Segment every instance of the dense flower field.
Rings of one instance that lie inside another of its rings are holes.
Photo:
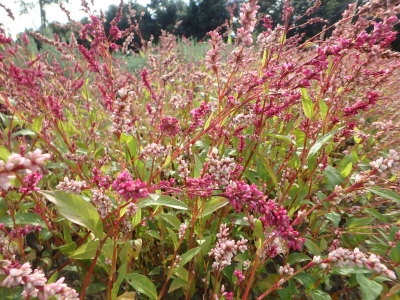
[[[130,10],[131,30],[120,31],[116,25],[123,16],[121,9],[112,23],[110,35],[106,37],[101,18],[90,14],[90,24],[71,23],[75,31],[68,43],[32,33],[13,42],[0,27],[0,273],[2,299],[126,299],[231,299],[399,299],[400,281],[399,174],[400,170],[398,101],[399,55],[389,49],[396,36],[394,29],[400,9],[398,1],[372,1],[360,7],[351,4],[336,24],[310,39],[293,34],[298,26],[306,26],[319,19],[302,20],[317,9],[318,1],[305,15],[295,17],[289,1],[285,1],[282,24],[273,27],[268,16],[257,16],[258,4],[256,0],[244,3],[240,9],[240,26],[233,46],[220,31],[209,32],[209,50],[203,61],[185,62],[175,36],[164,32],[159,45],[143,41],[139,52],[147,58],[146,66],[136,74],[126,72],[123,56],[114,56],[112,52],[126,52],[134,35],[141,35],[135,10]],[[54,50],[34,54],[28,49],[33,37]],[[258,21],[264,25],[264,31],[257,36],[253,32]],[[115,42],[125,38],[122,48]]]

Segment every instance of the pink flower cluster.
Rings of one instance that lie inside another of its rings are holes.
[[[287,242],[287,246],[295,250],[301,250],[302,247],[305,240],[304,238],[299,238],[299,232],[294,230],[290,223],[289,217],[286,211],[283,206],[278,207],[278,205],[274,201],[270,200],[261,207],[261,211],[263,214],[263,216],[259,218],[265,228],[271,227],[275,235],[283,239]]]
[[[230,265],[233,257],[239,251],[243,254],[247,249],[246,244],[248,240],[243,238],[239,241],[235,242],[234,240],[228,240],[229,232],[229,228],[227,228],[226,224],[221,224],[219,233],[216,235],[218,239],[215,247],[209,252],[209,256],[213,256],[215,261],[211,267],[215,270],[222,271],[226,266]]]
[[[236,34],[238,39],[245,45],[250,45],[253,43],[252,32],[253,32],[257,22],[256,16],[259,8],[261,7],[257,5],[257,0],[250,1],[248,3],[244,2],[240,9],[240,24],[243,26],[237,30]]]
[[[199,108],[195,109],[193,109],[190,113],[193,119],[193,121],[190,125],[190,129],[195,129],[195,128],[203,126],[204,124],[205,123],[203,118],[205,117],[208,112],[210,112],[210,106],[204,102],[203,101]]]
[[[252,212],[256,213],[260,212],[260,203],[262,203],[264,194],[259,190],[255,184],[249,185],[242,181],[231,181],[227,187],[226,186],[225,195],[229,200],[231,204],[237,212],[242,211],[244,207],[248,207]]]
[[[334,250],[328,254],[328,258],[326,260],[322,260],[320,256],[315,256],[312,261],[317,265],[322,268],[326,268],[328,265],[328,263],[333,263],[334,266],[341,267],[347,267],[345,266],[353,267],[366,268],[369,270],[373,271],[377,274],[380,274],[390,279],[395,280],[397,278],[395,273],[380,262],[380,257],[372,253],[368,256],[357,248],[352,251],[341,247],[335,250]]]
[[[160,131],[172,137],[176,136],[180,131],[180,127],[178,119],[177,119],[174,117],[166,116],[168,117],[163,117],[159,126]]]
[[[106,190],[108,190],[111,185],[112,180],[109,175],[103,176],[105,175],[102,175],[101,171],[96,168],[93,168],[92,173],[93,171],[93,177],[91,181],[96,184],[99,188],[103,188]]]
[[[300,250],[304,242],[304,239],[298,237],[299,233],[293,229],[290,223],[289,217],[286,210],[282,206],[278,207],[275,202],[271,200],[265,202],[263,193],[259,191],[256,185],[249,185],[241,181],[231,181],[227,187],[224,196],[228,198],[230,202],[237,212],[242,211],[244,207],[249,207],[249,213],[254,214],[261,214],[260,221],[262,222],[265,229],[272,228],[276,236],[285,240],[290,248],[296,250]]]
[[[35,269],[33,272],[29,263],[25,263],[22,265],[13,265],[9,260],[0,260],[0,274],[3,274],[7,276],[2,282],[2,286],[9,288],[15,287],[20,285],[24,285],[24,290],[21,295],[22,295],[23,299],[31,299],[31,297],[36,297],[40,300],[45,300],[57,295],[58,299],[71,300],[79,299],[78,293],[73,289],[68,287],[64,282],[64,277],[60,278],[57,282],[52,283],[48,283],[43,271]]]
[[[8,157],[7,162],[0,160],[0,188],[7,190],[11,186],[10,179],[13,178],[14,173],[19,172],[23,174],[30,174],[39,170],[41,165],[43,165],[45,161],[49,159],[52,156],[49,154],[42,154],[41,149],[37,149],[32,152],[28,152],[25,156],[15,153],[12,154]]]
[[[345,116],[349,116],[356,115],[360,110],[364,110],[364,111],[368,109],[377,102],[379,95],[378,93],[374,92],[370,92],[367,97],[367,101],[365,102],[364,102],[360,100],[358,101],[353,105],[344,109],[344,114]]]
[[[118,192],[121,196],[122,195],[126,202],[132,199],[136,202],[137,200],[142,198],[146,198],[149,194],[148,190],[146,186],[146,183],[142,182],[138,179],[135,182],[127,171],[123,171],[118,175],[117,179],[113,183],[111,188]]]
[[[23,184],[23,186],[18,190],[23,194],[28,195],[32,193],[33,191],[37,191],[41,189],[38,187],[37,186],[38,183],[42,177],[42,175],[38,172],[36,170],[36,172],[29,174],[28,175],[24,177]]]
[[[207,69],[213,70],[214,72],[218,72],[218,68],[220,67],[219,58],[220,60],[220,46],[222,39],[221,35],[216,31],[211,31],[207,33],[211,38],[209,42],[212,46],[212,49],[209,50],[205,58],[205,62]]]

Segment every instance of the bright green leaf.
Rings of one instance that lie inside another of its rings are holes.
[[[139,208],[143,208],[149,206],[160,206],[160,205],[177,209],[182,210],[189,210],[188,206],[184,203],[173,198],[168,196],[161,196],[156,194],[152,194],[146,198],[141,200],[137,203],[137,207]]]
[[[212,197],[211,200],[207,201],[205,205],[202,213],[198,215],[198,218],[201,218],[210,215],[214,212],[223,207],[230,203],[229,202],[226,198],[220,197]]]
[[[302,98],[302,102],[303,110],[308,119],[310,119],[312,118],[314,113],[313,108],[313,102],[308,94],[307,89],[305,88],[300,88]]]

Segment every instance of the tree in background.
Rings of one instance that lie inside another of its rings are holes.
[[[21,10],[20,14],[26,14],[30,10],[37,5],[39,5],[40,12],[41,18],[41,27],[45,27],[47,22],[45,9],[46,5],[55,4],[61,4],[59,3],[64,2],[68,3],[70,1],[68,0],[39,0],[36,2],[27,1],[23,0],[17,0],[19,1],[15,1],[20,3]]]
[[[225,23],[226,20],[229,20],[229,13],[227,9],[228,3],[224,0],[202,0],[198,1],[194,0],[190,0],[188,7],[187,12],[182,24],[183,35],[187,37],[193,37],[199,40],[205,37],[208,32],[213,30]]]

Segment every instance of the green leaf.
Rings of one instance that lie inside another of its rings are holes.
[[[360,288],[362,292],[363,300],[375,300],[380,294],[383,289],[382,285],[372,280],[370,280],[363,275],[361,274],[357,274],[356,277],[357,280],[360,285]]]
[[[15,223],[18,225],[24,225],[28,224],[30,225],[46,227],[46,223],[43,221],[39,215],[32,213],[16,213],[15,216]],[[10,215],[7,215],[0,218],[0,223],[3,223],[5,227],[10,227],[8,228],[14,227],[14,224],[12,219]]]
[[[273,138],[282,140],[292,144],[296,145],[296,142],[288,136],[284,135],[275,134],[271,133],[266,133],[262,135],[264,136],[268,136],[273,137]]]
[[[97,210],[91,204],[87,202],[81,197],[77,195],[71,193],[67,193],[63,191],[41,191],[40,193],[49,201],[55,204],[60,214],[73,223],[83,226],[90,230],[94,233],[97,238],[101,239],[103,236],[103,224],[99,214]]]
[[[316,244],[312,241],[310,239],[306,239],[305,243],[304,244],[311,254],[316,255],[320,254],[321,252],[321,251],[317,244]]]
[[[300,253],[293,253],[289,255],[288,260],[288,264],[292,264],[310,260],[312,259],[308,256],[304,254]]]
[[[198,214],[197,218],[202,218],[206,216],[210,215],[217,210],[229,204],[229,202],[226,198],[220,197],[212,197],[204,206],[204,208],[201,214]]]
[[[331,272],[331,274],[338,275],[343,275],[360,274],[367,274],[372,272],[373,271],[363,269],[356,267],[334,267]]]
[[[312,287],[317,280],[317,279],[308,274],[304,272],[302,272],[295,275],[294,279],[295,279],[306,288],[308,288]]]
[[[390,256],[392,260],[396,263],[400,262],[400,242],[397,242],[395,247],[391,249]]]
[[[88,241],[90,242],[84,244],[77,249],[69,255],[69,258],[74,259],[93,259],[99,246],[100,246],[100,242],[101,241],[98,240],[94,241]]]
[[[390,190],[385,190],[378,187],[369,187],[371,188],[367,188],[367,190],[377,195],[396,202],[400,204],[400,196],[396,193]]]
[[[118,294],[118,292],[123,281],[125,277],[127,268],[127,266],[125,262],[118,270],[118,277],[116,281],[113,285],[111,295],[112,295],[112,299],[115,300]]]
[[[9,153],[8,149],[3,146],[0,146],[0,159],[6,162],[9,156],[10,156],[10,151]]]
[[[205,256],[209,253],[210,249],[211,242],[213,238],[214,237],[210,235],[210,236],[205,237],[204,239],[196,241],[201,245],[201,248],[202,254]]]
[[[325,143],[326,143],[331,139],[333,138],[336,133],[339,129],[336,129],[326,134],[317,141],[310,149],[308,155],[307,160],[309,160],[314,156],[315,156]]]
[[[107,286],[105,284],[101,283],[91,283],[88,287],[86,291],[87,296],[88,295],[92,294],[96,294],[107,289]],[[115,299],[114,297],[113,299]]]
[[[387,222],[387,221],[386,217],[385,217],[375,209],[371,208],[366,208],[368,209],[364,209],[363,211],[369,214],[377,219],[382,222]]]
[[[176,249],[178,244],[178,238],[176,234],[171,228],[167,227],[166,228],[169,234],[168,236],[170,237],[174,245],[175,250]]]
[[[21,136],[19,135],[26,136],[36,136],[36,133],[34,131],[27,129],[22,129],[18,131],[13,133],[11,136],[12,137]]]
[[[175,291],[177,289],[181,288],[186,287],[188,283],[186,281],[179,277],[176,277],[172,282],[169,288],[168,293]]]
[[[184,210],[189,210],[188,206],[184,203],[173,198],[168,196],[161,196],[156,194],[152,194],[147,197],[147,198],[140,200],[137,204],[138,208],[143,208],[149,206],[160,206],[160,205],[177,209]]]
[[[374,217],[358,218],[353,217],[349,217],[346,224],[346,228],[364,227],[365,226],[371,225],[371,224],[375,219]]]
[[[321,113],[321,119],[324,120],[327,115],[329,109],[328,108],[327,103],[326,105],[325,101],[321,100],[319,101],[319,105]]]
[[[35,121],[33,121],[32,126],[32,130],[37,133],[41,133],[39,132],[42,131],[42,123],[44,116],[45,115],[41,116],[35,119]]]
[[[194,257],[201,251],[202,247],[200,245],[199,247],[193,248],[189,250],[181,256],[181,260],[178,265],[178,267],[173,270],[172,273],[175,274],[178,269],[178,268],[182,267]]]
[[[193,177],[196,178],[198,178],[200,175],[203,165],[200,160],[196,154],[194,154],[195,162],[194,169],[194,173]]]
[[[329,294],[321,290],[314,290],[316,291],[311,291],[311,293],[310,293],[313,300],[330,300],[332,299]]]
[[[309,96],[306,88],[300,88],[302,98],[302,102],[303,110],[308,119],[310,119],[312,118],[314,113],[313,108],[313,102]]]
[[[157,291],[155,286],[151,280],[144,276],[139,274],[133,273],[131,274],[125,275],[125,278],[128,279],[128,283],[137,291],[146,295],[151,299],[157,299]]]
[[[179,229],[180,225],[181,225],[181,221],[174,215],[168,214],[160,214],[157,216],[163,219],[168,223],[174,227],[175,229]]]
[[[326,177],[327,181],[327,183],[331,189],[333,191],[336,185],[340,186],[344,181],[344,178],[340,172],[334,168],[328,165],[323,172]]]
[[[325,214],[325,217],[332,222],[335,227],[338,227],[341,219],[341,215],[339,213],[335,212],[330,212]]]
[[[276,176],[273,170],[269,164],[268,163],[264,156],[259,153],[259,152],[255,150],[256,151],[254,151],[257,156],[260,160],[267,171],[273,183],[278,190],[279,190],[279,188]]]

